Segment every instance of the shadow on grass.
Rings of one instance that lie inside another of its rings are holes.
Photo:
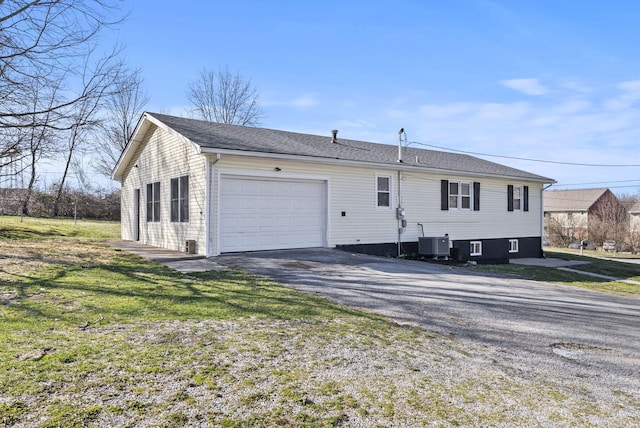
[[[640,264],[637,263],[627,262],[623,259],[615,260],[609,260],[598,257],[591,257],[587,255],[581,256],[581,255],[564,252],[560,252],[546,251],[545,253],[550,257],[559,258],[567,260],[575,260],[587,262],[589,264],[576,266],[576,269],[584,271],[591,272],[623,279],[640,280]]]
[[[103,316],[106,322],[137,322],[167,319],[226,319],[244,317],[309,320],[353,316],[369,316],[359,311],[334,304],[325,299],[297,292],[280,285],[240,271],[215,271],[192,274],[181,274],[162,265],[144,260],[136,256],[114,251],[113,260],[106,264],[95,264],[85,267],[74,264],[57,264],[29,274],[15,275],[10,283],[0,283],[17,291],[15,298],[7,304],[12,310],[17,312],[15,317],[5,317],[5,323],[12,319],[23,324],[28,320],[39,321],[56,321],[71,325],[76,325]]]
[[[640,285],[636,285],[588,275],[589,272],[615,277],[621,279],[630,279],[637,280],[638,271],[629,271],[610,269],[606,269],[601,266],[582,265],[578,266],[572,266],[571,268],[578,271],[585,271],[585,273],[572,272],[550,267],[532,266],[510,264],[508,265],[484,265],[478,266],[474,269],[502,276],[509,276],[531,280],[565,284],[600,291],[628,294],[640,295]]]
[[[31,229],[27,227],[23,228],[12,226],[0,226],[0,239],[25,240],[39,240],[49,238],[57,238],[62,236],[61,231],[55,228],[49,228],[37,230]],[[20,245],[17,242],[16,245]]]

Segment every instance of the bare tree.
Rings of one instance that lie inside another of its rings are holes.
[[[602,199],[590,210],[589,217],[589,238],[594,241],[600,247],[604,241],[611,240],[616,241],[617,245],[619,246],[626,241],[629,234],[629,221],[627,211],[623,205],[613,195]]]
[[[7,158],[14,162],[18,159],[28,157],[23,146],[27,140],[18,138],[26,128],[39,129],[43,127],[56,131],[64,131],[73,128],[73,123],[68,120],[79,104],[94,96],[90,85],[82,85],[83,63],[87,63],[87,59],[101,56],[93,46],[102,30],[121,21],[121,17],[116,17],[117,9],[111,0],[15,0],[11,2],[0,0],[0,159]],[[55,97],[45,101],[43,91],[39,96],[43,102],[30,102],[35,84],[40,88],[56,87],[63,89],[55,92]]]
[[[216,72],[206,69],[202,70],[197,79],[189,84],[187,96],[193,106],[193,110],[197,117],[209,121],[247,126],[255,126],[259,125],[264,115],[259,104],[259,92],[252,85],[250,80],[242,78],[237,72],[233,74],[227,67]]]
[[[0,35],[0,98],[3,102],[3,107],[0,113],[0,127],[25,126],[17,121],[20,117],[27,117],[67,108],[86,96],[84,92],[76,93],[69,87],[67,96],[43,110],[24,111],[24,106],[20,101],[23,87],[28,87],[34,79],[44,82],[54,83],[75,75],[77,70],[77,59],[86,57],[87,48],[102,29],[121,21],[112,17],[116,9],[105,0],[15,0],[10,2],[0,1],[0,24],[2,28]],[[56,126],[52,122],[48,126]]]
[[[70,111],[66,118],[68,124],[67,143],[63,150],[65,158],[63,173],[59,183],[58,190],[53,205],[53,216],[59,216],[59,205],[70,168],[77,152],[81,150],[81,146],[86,143],[91,132],[96,130],[100,123],[99,111],[115,88],[114,84],[118,79],[119,74],[124,65],[117,60],[119,51],[116,49],[109,55],[101,59],[95,65],[85,64],[82,79],[83,93],[87,94],[74,105],[74,109]],[[91,59],[89,54],[87,60]]]
[[[25,136],[19,140],[24,143],[20,145],[26,158],[28,159],[29,179],[26,190],[23,195],[21,213],[24,215],[29,215],[30,201],[32,197],[38,177],[37,172],[37,166],[41,158],[45,153],[50,152],[55,145],[55,138],[53,130],[47,126],[49,120],[54,115],[54,111],[50,111],[38,120],[38,125],[19,129],[20,133]],[[41,88],[38,80],[33,80],[31,88],[32,92],[30,100],[33,104],[33,110],[46,110],[53,104],[59,89],[58,85],[46,88]]]
[[[143,80],[140,70],[135,70],[131,72],[125,72],[120,75],[114,85],[114,89],[106,100],[105,109],[105,116],[102,127],[102,131],[96,143],[99,154],[99,158],[95,160],[94,167],[98,173],[110,176],[113,169],[120,157],[135,129],[136,124],[149,100],[147,93],[143,90]]]

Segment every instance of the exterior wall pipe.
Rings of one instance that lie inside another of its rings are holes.
[[[211,233],[213,229],[213,225],[212,223],[214,218],[213,211],[213,204],[212,200],[213,196],[213,181],[215,176],[214,171],[214,167],[221,158],[221,153],[216,153],[216,158],[208,163],[205,173],[205,197],[206,205],[205,209],[206,215],[205,223],[206,255],[209,256],[216,255],[212,244]]]

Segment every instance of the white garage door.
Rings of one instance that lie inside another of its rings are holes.
[[[250,178],[222,176],[220,188],[220,252],[252,251],[260,250],[320,247],[325,245],[326,212],[325,205],[326,198],[325,193],[326,186],[324,181],[294,180],[274,180],[259,178]]]

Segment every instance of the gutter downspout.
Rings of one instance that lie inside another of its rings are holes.
[[[402,208],[401,187],[401,171],[399,168],[397,172],[398,190],[398,202],[396,211],[397,225],[398,236],[397,251],[397,257],[400,257],[402,254],[402,236],[406,222],[404,214],[404,209]],[[403,134],[405,143],[406,141],[406,134],[403,127],[399,129],[398,136],[398,157],[397,161],[399,164],[403,164],[402,155],[402,150]]]
[[[398,237],[397,252],[397,257],[400,257],[402,253],[401,249],[402,245],[401,236],[403,231],[402,226],[402,210],[401,187],[401,172],[399,169],[397,173],[398,189],[398,198],[397,213],[396,218],[397,216]]]
[[[543,186],[540,193],[540,201],[541,223],[541,249],[540,247],[542,257],[544,257],[544,245],[545,231],[544,224],[545,220],[544,213],[544,191],[551,187],[552,187],[553,184],[549,184],[549,185],[545,187]]]
[[[213,249],[211,236],[213,229],[213,211],[214,205],[212,200],[214,192],[213,191],[213,184],[215,175],[214,172],[214,167],[221,158],[220,153],[216,153],[216,157],[214,161],[209,162],[205,172],[206,206],[205,210],[206,214],[205,223],[206,255],[209,256],[217,255],[214,247]]]

